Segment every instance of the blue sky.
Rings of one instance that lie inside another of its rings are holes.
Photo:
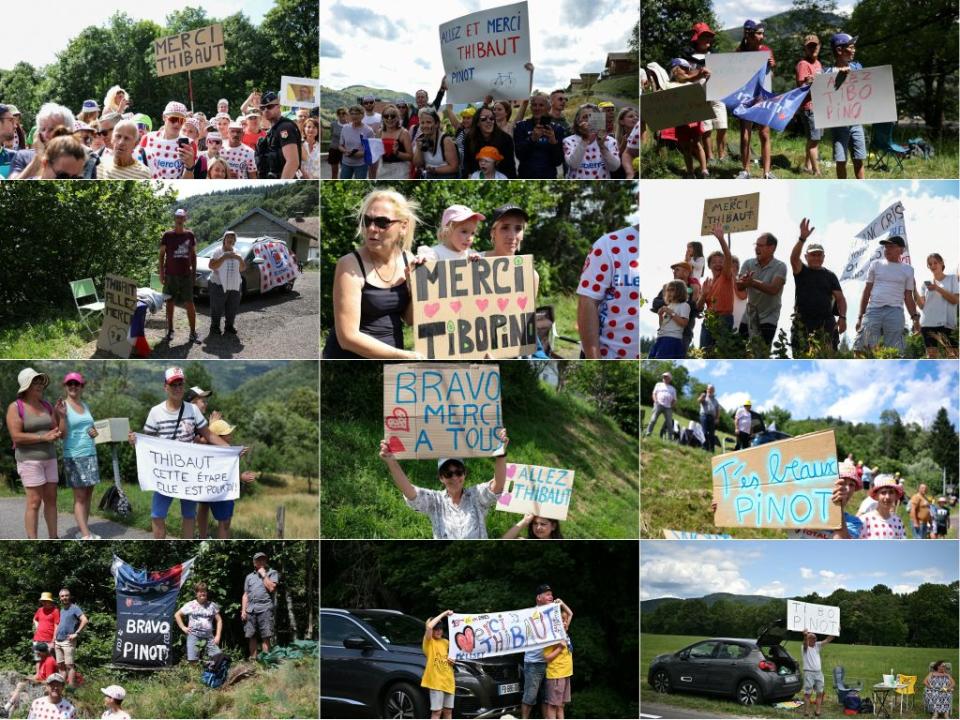
[[[740,27],[746,19],[761,20],[792,8],[792,0],[714,0],[713,7],[714,11],[721,23],[721,28]],[[838,14],[849,15],[856,3],[841,0],[838,4]]]
[[[952,423],[958,424],[958,366],[956,362],[923,360],[859,360],[814,360],[792,361],[746,360],[687,360],[681,362],[698,380],[715,385],[719,401],[725,409],[732,410],[750,398],[755,409],[762,410],[776,405],[790,410],[794,418],[823,417],[830,415],[854,422],[876,422],[884,409],[895,408],[904,420],[928,426],[941,406],[947,407]]]
[[[708,183],[679,183],[675,180],[644,180],[640,193],[641,236],[642,240],[641,295],[651,301],[672,276],[670,265],[684,258],[687,242],[701,240],[705,256],[720,248],[714,237],[698,237],[704,199],[760,192],[759,230],[732,234],[732,253],[742,261],[754,255],[753,243],[760,232],[771,232],[780,240],[774,256],[788,265],[788,277],[782,296],[780,327],[787,330],[794,305],[795,286],[789,267],[789,255],[798,236],[801,218],[808,217],[815,228],[809,242],[820,242],[825,248],[824,266],[841,276],[854,236],[897,200],[903,201],[908,244],[917,283],[930,278],[925,259],[930,252],[939,252],[944,259],[947,273],[957,273],[960,260],[960,206],[957,181],[903,181],[871,180],[867,182],[828,180],[800,180],[771,183],[760,180],[715,180]],[[864,285],[863,281],[849,280],[840,283],[848,304],[848,318],[854,319]],[[640,314],[641,335],[655,337],[657,316],[646,308]],[[852,321],[846,335],[852,345],[854,330]],[[680,201],[689,212],[676,212]],[[776,132],[772,142],[776,151]],[[694,343],[699,343],[697,329]]]
[[[814,592],[825,595],[840,587],[850,590],[867,589],[882,583],[897,593],[911,592],[924,582],[950,583],[958,579],[958,542],[885,541],[866,544],[856,542],[800,540],[758,541],[732,540],[728,541],[642,541],[640,559],[641,600],[662,597],[696,598],[715,592],[729,592],[739,594],[756,594],[787,598]]]

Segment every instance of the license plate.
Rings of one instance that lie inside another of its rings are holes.
[[[788,675],[784,676],[784,681],[787,682],[794,682],[798,680],[798,676],[794,674],[792,675]]]
[[[498,686],[498,694],[501,695],[516,693],[520,691],[520,683],[511,683],[509,684],[502,684]]]

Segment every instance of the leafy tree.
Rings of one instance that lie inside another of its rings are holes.
[[[884,455],[891,458],[899,458],[906,441],[906,431],[899,414],[895,409],[885,409],[880,416],[880,452]]]
[[[633,363],[594,361],[577,362],[569,380],[570,387],[578,389],[591,398],[596,406],[601,412],[611,415],[626,433],[638,434],[639,407],[636,401],[638,384],[637,365]]]
[[[680,54],[688,43],[691,28],[695,22],[705,22],[717,32],[719,25],[710,0],[641,0],[641,12],[640,45],[642,64],[654,61],[662,65]]]
[[[950,421],[946,408],[941,407],[938,411],[930,430],[929,445],[933,458],[937,465],[946,469],[948,481],[956,483],[958,476],[958,467],[960,467],[960,460],[958,460],[958,442],[956,429]]]

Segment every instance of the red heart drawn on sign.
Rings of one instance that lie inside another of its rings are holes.
[[[455,640],[457,647],[463,651],[468,653],[473,651],[475,642],[473,627],[467,626],[463,632],[456,633]]]
[[[517,468],[516,464],[507,464],[506,470],[506,474],[508,478],[513,478],[516,473]]]
[[[393,453],[405,451],[406,449],[400,439],[394,436],[391,436],[388,441],[388,449]]]
[[[512,499],[512,493],[505,492],[500,495],[498,499],[498,503],[505,506],[509,506],[510,502]]]
[[[434,303],[427,303],[424,307],[424,314],[429,318],[436,314],[440,308],[440,302]]]
[[[510,300],[506,298],[497,298],[497,304],[500,310],[504,311],[507,306]]]
[[[385,424],[388,429],[395,431],[409,432],[409,419],[408,414],[403,408],[395,407],[391,415],[385,418]]]
[[[460,301],[452,301],[450,304],[450,308],[455,312],[459,312],[461,310],[462,304]]]
[[[521,309],[525,309],[525,307],[529,299],[525,296],[517,297],[517,301],[516,299],[518,305]]]
[[[476,305],[480,311],[484,311],[487,307],[490,302],[486,299],[476,299],[475,302]]]

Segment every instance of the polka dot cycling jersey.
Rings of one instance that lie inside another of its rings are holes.
[[[638,231],[632,227],[627,227],[603,236],[594,243],[585,261],[577,291],[579,295],[601,301],[599,307],[601,357],[612,359],[639,359],[639,353],[639,247]]]
[[[609,179],[611,176],[598,144],[594,141],[584,148],[579,167],[569,167],[566,175],[566,179]],[[564,156],[568,164],[579,146],[583,143],[583,139],[576,135],[570,135],[563,139]],[[617,146],[615,138],[608,134],[605,139],[605,146],[611,156],[617,157]]]

